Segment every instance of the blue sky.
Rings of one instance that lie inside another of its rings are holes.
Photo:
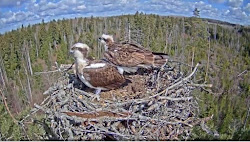
[[[127,14],[133,14],[137,11],[143,12],[147,14],[153,13],[163,15],[169,15],[192,16],[192,12],[196,6],[200,11],[201,18],[210,18],[245,25],[250,25],[250,0],[0,0],[0,34],[10,30],[19,28],[22,24],[25,26],[29,24],[33,24],[41,22],[43,18],[46,22],[54,19],[71,18],[77,17],[102,16],[109,16]]]

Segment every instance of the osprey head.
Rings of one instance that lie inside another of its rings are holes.
[[[87,57],[89,50],[89,46],[85,44],[81,43],[77,43],[75,44],[71,47],[70,48],[70,52],[75,58],[79,58],[82,59]]]
[[[99,42],[100,40],[102,44],[103,42],[104,45],[108,45],[114,42],[113,37],[114,36],[110,35],[103,34],[102,36],[98,38]]]

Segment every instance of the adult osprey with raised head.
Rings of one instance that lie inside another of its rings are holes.
[[[109,90],[118,88],[125,83],[126,80],[123,75],[121,71],[120,73],[117,68],[106,62],[101,60],[90,60],[86,58],[88,54],[89,48],[86,44],[80,43],[75,43],[70,49],[70,53],[72,53],[75,59],[75,62],[76,72],[79,78],[87,87],[91,88],[96,89],[96,96],[99,100],[99,93],[103,90]]]
[[[151,51],[132,43],[115,43],[112,36],[103,34],[100,38],[99,36],[99,41],[104,44],[105,49],[104,58],[118,67],[119,70],[124,71],[129,73],[131,72],[135,72],[140,68],[144,68],[148,69],[152,67],[159,67],[161,66],[168,61],[169,56],[167,54],[163,53],[156,53]]]

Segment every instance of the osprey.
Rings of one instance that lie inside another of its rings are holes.
[[[112,36],[103,34],[100,38],[99,36],[99,41],[104,44],[105,49],[104,58],[113,64],[117,66],[119,70],[124,71],[129,73],[132,72],[136,72],[138,68],[144,68],[148,69],[152,67],[159,67],[163,65],[167,62],[169,57],[167,54],[161,53],[156,53],[148,50],[135,44],[131,43],[115,43]]]
[[[114,66],[104,61],[100,60],[90,60],[86,58],[88,54],[89,48],[86,44],[80,43],[75,43],[70,49],[70,53],[72,53],[75,59],[75,61],[76,73],[79,78],[87,87],[91,88],[96,89],[96,93],[95,93],[98,100],[99,100],[99,93],[103,90],[108,90],[115,89],[119,87],[124,84],[126,80],[123,75],[123,72],[121,72]]]

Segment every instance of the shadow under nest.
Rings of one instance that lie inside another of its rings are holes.
[[[178,65],[171,65],[167,64],[160,69],[155,69],[146,73],[142,70],[139,74],[126,75],[128,80],[127,84],[120,88],[115,90],[105,91],[101,92],[99,101],[90,99],[92,98],[94,90],[87,88],[74,74],[64,73],[54,85],[43,93],[48,97],[39,105],[35,105],[36,108],[41,110],[46,113],[46,118],[53,133],[53,137],[47,139],[68,140],[187,140],[190,136],[193,127],[211,118],[198,118],[198,104],[191,92],[198,87],[194,85],[192,80],[198,66],[198,64],[189,75],[184,75],[179,69]]]

